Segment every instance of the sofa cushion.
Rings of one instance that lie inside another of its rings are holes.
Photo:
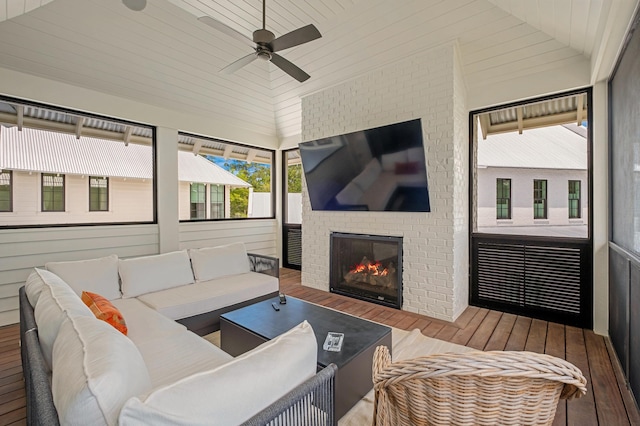
[[[144,398],[134,397],[126,402],[120,414],[120,425],[146,424],[163,425],[187,425],[238,424],[246,420],[284,395],[298,385],[315,374],[317,366],[317,342],[311,326],[305,321],[284,334],[213,370],[200,372],[169,385],[155,390]]]
[[[81,299],[92,312],[96,318],[106,322],[125,335],[127,335],[127,326],[123,316],[119,310],[105,298],[95,293],[83,291],[81,297]]]
[[[163,386],[190,375],[196,372],[215,368],[234,358],[206,340],[187,330],[185,326],[162,315],[136,298],[124,298],[112,302],[123,314],[127,320],[129,332],[127,336],[132,340],[140,352],[145,362],[153,387]]]
[[[94,425],[116,425],[121,408],[130,397],[148,392],[151,388],[151,384],[145,363],[133,342],[108,324],[93,317],[75,317],[67,315],[61,326],[60,331],[53,348],[53,359],[52,388],[53,398],[61,424]]]
[[[138,297],[144,303],[169,318],[176,320],[212,311],[274,292],[279,291],[279,282],[277,278],[264,274],[253,272],[223,277],[212,280],[197,283],[193,285],[170,289],[159,292],[145,294]]]
[[[45,360],[50,368],[52,365],[53,351],[53,347],[59,331],[60,326],[65,317],[64,313],[67,311],[72,315],[94,317],[89,309],[66,283],[50,271],[36,269],[36,272],[42,281],[43,284],[41,293],[34,309],[34,314],[38,330],[39,341]]]
[[[122,282],[122,291],[123,297],[134,297],[144,294],[190,284],[194,282],[189,256],[186,250],[182,250],[164,254],[119,260],[119,271]]]
[[[196,249],[190,249],[189,253],[196,282],[205,281],[225,276],[241,274],[250,272],[250,264],[248,258],[246,249],[243,242],[221,246]]]
[[[167,318],[136,298],[125,298],[112,301],[113,305],[121,312],[127,323],[128,327],[127,337],[131,339],[137,346],[146,341],[152,339],[164,339],[187,330],[185,326],[177,322]]]
[[[109,256],[95,259],[75,261],[57,262],[49,262],[45,264],[46,269],[56,274],[61,278],[80,296],[84,290],[100,294],[110,300],[120,298],[121,295],[119,287],[118,264],[118,259],[117,255],[111,255]]]

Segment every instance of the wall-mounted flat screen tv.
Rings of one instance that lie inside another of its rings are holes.
[[[313,210],[358,211],[430,212],[430,206],[422,128],[420,119],[408,121],[331,137],[300,143],[300,153],[308,192]]]

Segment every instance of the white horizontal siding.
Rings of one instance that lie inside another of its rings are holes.
[[[19,321],[18,300],[18,288],[22,286],[34,267],[43,267],[46,262],[90,259],[115,254],[124,258],[158,253],[158,225],[121,225],[119,226],[97,226],[0,230],[0,326],[15,323]]]
[[[41,173],[13,172],[13,177],[13,212],[0,212],[0,225],[14,226],[31,225],[93,223],[140,222],[149,222],[153,220],[153,213],[152,182],[148,180],[113,178],[109,178],[109,211],[103,212],[89,211],[89,184],[88,177],[65,175],[65,212],[41,212]]]
[[[275,219],[266,219],[262,220],[245,220],[187,223],[180,224],[180,249],[218,246],[237,242],[243,242],[249,252],[278,257],[276,245],[277,237],[277,223]]]

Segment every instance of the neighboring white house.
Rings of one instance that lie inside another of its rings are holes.
[[[30,128],[0,127],[0,225],[40,225],[45,224],[133,222],[153,220],[153,154],[150,146],[86,137],[77,138],[71,134],[36,130]],[[250,187],[251,185],[199,155],[184,151],[178,151],[179,201],[180,220],[229,217],[229,189],[235,187]],[[9,196],[9,201],[1,202]]]
[[[585,128],[575,125],[564,125],[525,130],[521,135],[516,132],[490,135],[484,140],[479,140],[477,165],[478,187],[477,225],[480,232],[539,234],[587,237],[588,207],[587,141]]]

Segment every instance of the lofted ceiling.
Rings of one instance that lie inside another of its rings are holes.
[[[266,27],[278,36],[310,23],[322,32],[322,38],[280,53],[312,76],[301,84],[268,62],[255,61],[232,75],[219,74],[220,69],[252,51],[252,43],[244,43],[198,21],[197,17],[208,15],[251,38],[252,31],[262,26],[262,0],[147,0],[147,7],[139,13],[128,9],[118,0],[0,0],[0,67],[114,95],[164,109],[211,119],[280,141],[295,138],[301,131],[300,97],[360,76],[376,69],[446,43],[457,43],[471,107],[483,107],[500,89],[512,91],[508,101],[554,88],[561,90],[588,85],[607,77],[639,0],[267,0]]]

